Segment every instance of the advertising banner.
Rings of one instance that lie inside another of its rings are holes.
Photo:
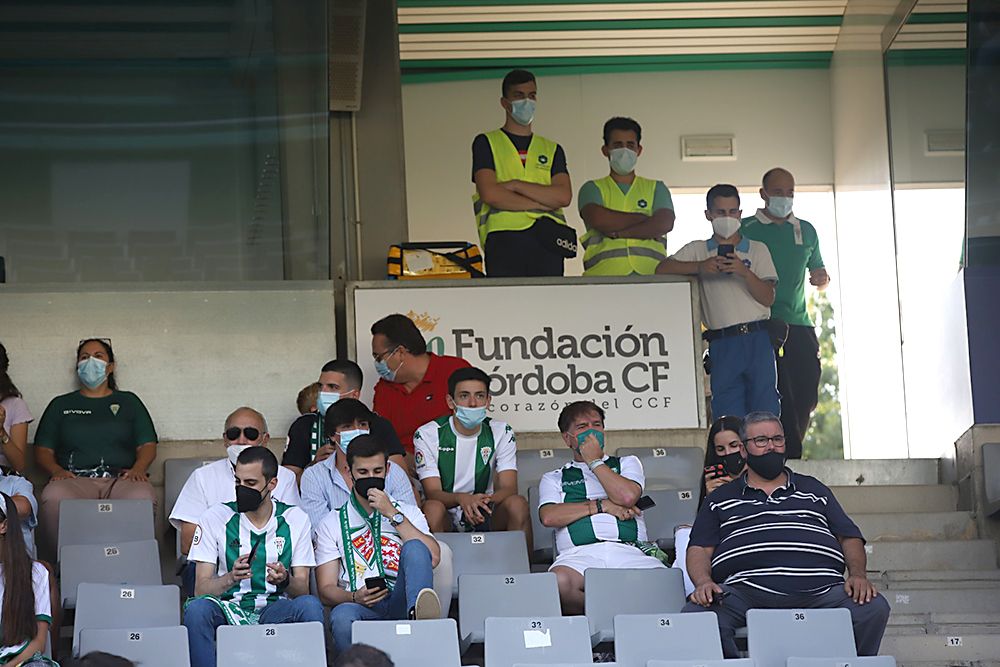
[[[618,430],[688,428],[702,427],[699,407],[703,393],[697,353],[691,282],[591,283],[569,280],[561,283],[483,286],[466,280],[454,286],[424,286],[414,283],[357,283],[348,288],[348,304],[353,307],[354,354],[365,375],[363,399],[369,406],[377,378],[371,355],[371,324],[389,314],[401,313],[411,318],[423,333],[431,352],[462,357],[491,376],[492,416],[507,421],[523,432],[557,431],[557,414],[566,404],[578,400],[592,400],[607,411],[607,428]]]

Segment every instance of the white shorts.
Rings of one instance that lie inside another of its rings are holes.
[[[645,554],[635,546],[614,542],[603,542],[589,545],[576,546],[559,553],[549,570],[558,567],[568,567],[582,574],[589,568],[600,568],[604,569],[613,568],[623,569],[628,568],[662,568],[666,567],[661,561]]]

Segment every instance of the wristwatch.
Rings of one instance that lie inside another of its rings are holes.
[[[400,512],[395,513],[389,520],[392,527],[397,527],[403,523],[406,517]]]
[[[3,431],[0,431],[0,445],[5,445],[10,442],[10,438],[4,429]]]

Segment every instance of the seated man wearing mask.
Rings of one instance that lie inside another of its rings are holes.
[[[196,596],[185,605],[183,622],[188,632],[191,664],[200,667],[216,667],[216,629],[222,625],[322,622],[324,614],[320,601],[309,593],[310,570],[315,565],[309,519],[303,511],[273,498],[279,467],[276,457],[266,447],[252,446],[240,453],[235,468],[235,501],[214,505],[200,517],[192,542],[190,560],[197,564],[195,590]]]
[[[647,541],[645,521],[635,505],[641,496],[645,479],[641,463],[636,456],[615,457],[604,454],[604,411],[591,401],[578,401],[566,406],[559,415],[558,424],[564,442],[574,453],[574,460],[560,469],[544,474],[539,485],[539,517],[544,526],[557,529],[556,536],[557,557],[549,569],[557,575],[563,615],[578,615],[584,612],[584,573],[587,568],[650,568],[665,567],[661,561],[643,552],[638,545]]]
[[[748,609],[847,608],[851,613],[858,656],[877,656],[890,611],[889,605],[867,578],[864,539],[857,526],[846,514],[828,487],[812,477],[793,472],[785,466],[785,440],[780,419],[772,413],[756,412],[746,416],[740,434],[748,471],[707,495],[693,526],[687,551],[687,570],[696,588],[683,612],[713,611],[717,615],[725,658],[739,657],[733,635],[736,629],[745,626]]]
[[[330,620],[336,651],[343,651],[352,644],[351,625],[358,620],[439,619],[441,614],[440,600],[432,588],[432,570],[439,558],[439,547],[418,507],[393,498],[385,492],[387,457],[383,446],[373,435],[360,435],[352,440],[347,452],[347,461],[354,484],[349,501],[326,517],[316,529],[317,585],[323,603],[333,607]]]
[[[170,524],[179,532],[181,554],[185,555],[189,553],[198,520],[210,507],[235,500],[234,470],[239,454],[251,446],[265,446],[269,440],[267,424],[261,413],[249,407],[240,407],[227,417],[222,435],[227,457],[196,469],[186,481],[169,515]],[[291,505],[297,505],[301,502],[294,475],[288,469],[280,468],[277,473],[277,484],[273,494],[276,500]],[[181,572],[182,592],[186,598],[193,595],[195,580],[195,563],[188,561]]]
[[[330,457],[335,450],[324,430],[324,418],[329,408],[340,400],[350,398],[359,400],[364,377],[360,368],[355,362],[345,359],[337,359],[328,362],[322,367],[318,381],[320,391],[316,403],[317,411],[300,415],[289,427],[285,450],[282,456],[282,465],[295,473],[297,480],[301,481],[303,470]],[[376,415],[371,415],[368,428],[385,443],[392,462],[402,467],[406,466],[404,450],[389,421]]]
[[[448,380],[449,394],[446,401],[454,414],[441,417],[422,426],[414,435],[416,470],[427,498],[423,510],[433,532],[488,530],[521,530],[525,533],[529,550],[532,544],[530,515],[526,498],[517,494],[516,440],[510,424],[486,417],[490,402],[489,375],[477,368],[462,368],[452,373]]]

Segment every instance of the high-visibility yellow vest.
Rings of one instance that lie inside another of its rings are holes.
[[[523,166],[517,150],[509,138],[500,128],[486,133],[493,155],[497,183],[515,180],[521,180],[542,185],[551,185],[551,170],[558,144],[535,134],[532,137]],[[560,223],[566,224],[565,216],[562,209],[551,211],[540,210],[522,211],[506,211],[493,209],[480,199],[477,192],[473,194],[473,204],[481,245],[485,247],[486,238],[489,233],[496,231],[520,231],[530,228],[539,217],[548,216]]]
[[[659,239],[613,239],[592,228],[580,240],[585,248],[584,261],[584,276],[621,276],[636,273],[642,275],[653,275],[659,263],[667,257],[665,236]],[[610,176],[594,181],[602,196],[603,206],[609,209],[626,213],[641,213],[651,216],[655,193],[656,181],[636,176],[627,193],[623,193],[618,185]]]

